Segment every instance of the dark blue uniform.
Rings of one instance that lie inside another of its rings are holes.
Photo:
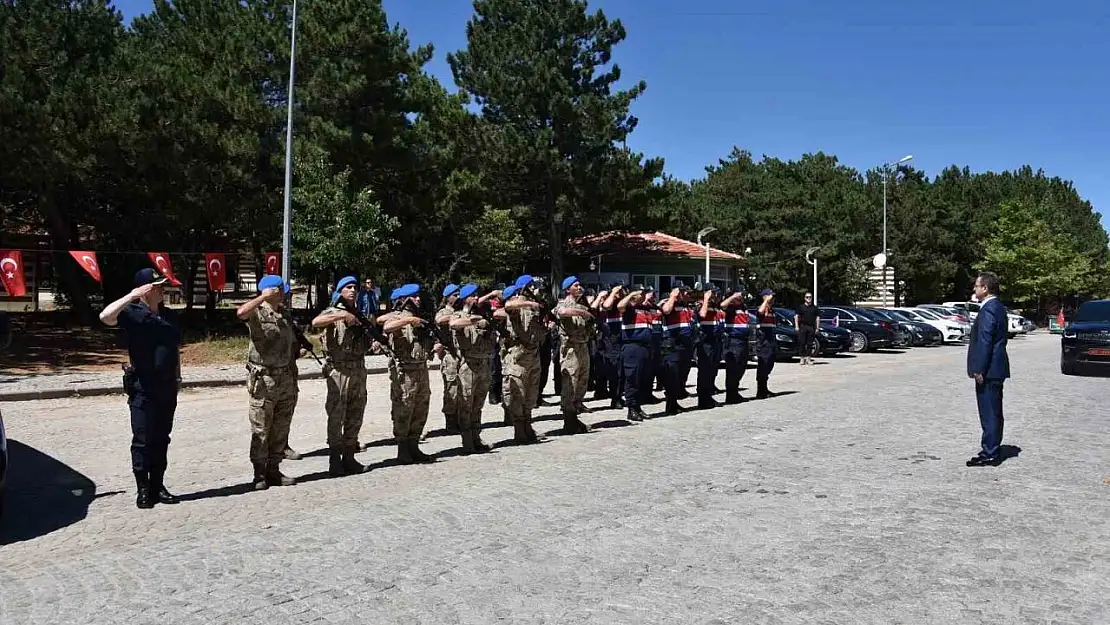
[[[615,305],[611,310],[601,312],[604,318],[602,340],[604,352],[604,369],[609,385],[611,400],[611,407],[615,408],[624,406],[623,396],[625,391],[622,358],[622,347],[623,343],[622,332],[622,317]]]
[[[129,381],[127,389],[133,436],[131,446],[132,467],[137,479],[149,479],[150,493],[157,495],[162,489],[179,387],[181,331],[175,314],[164,306],[155,312],[141,301],[128,304],[118,316],[118,325],[125,331],[132,370],[126,377]]]
[[[664,337],[662,348],[663,374],[667,414],[679,413],[678,401],[686,396],[685,387],[690,364],[693,354],[694,328],[695,319],[693,311],[683,303],[676,302],[670,313],[663,315],[662,322]]]
[[[756,312],[759,325],[757,339],[757,382],[758,386],[757,397],[765,397],[770,395],[767,385],[768,380],[775,363],[776,342],[775,335],[775,329],[777,322],[773,308],[765,313]]]
[[[726,375],[725,381],[726,403],[736,403],[744,400],[739,394],[739,385],[746,370],[749,354],[750,326],[751,318],[741,302],[726,308],[724,312],[723,346]]]
[[[633,420],[642,420],[644,416],[641,407],[645,394],[650,394],[652,389],[652,324],[656,322],[656,311],[646,304],[629,305],[621,316],[622,328],[621,358],[624,377],[625,402],[629,410],[629,418]]]
[[[700,338],[697,349],[697,363],[698,367],[697,384],[698,403],[699,407],[712,407],[716,405],[713,396],[715,389],[715,380],[719,369],[720,347],[720,333],[723,328],[723,317],[720,310],[713,304],[709,304],[706,317],[699,316]]]

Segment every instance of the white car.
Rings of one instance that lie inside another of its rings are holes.
[[[915,320],[929,325],[939,330],[942,334],[944,342],[959,342],[968,337],[970,329],[969,324],[942,318],[937,312],[928,309],[909,307],[902,307],[893,309],[901,311]]]
[[[1025,334],[1029,332],[1028,328],[1023,317],[1008,310],[1007,308],[1008,330],[1009,337],[1012,338],[1019,334]],[[980,308],[980,304],[975,302],[944,302],[943,306],[949,306],[958,310],[966,312],[973,323]]]

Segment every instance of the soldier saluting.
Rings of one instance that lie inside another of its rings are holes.
[[[491,293],[481,298],[477,296],[478,287],[474,283],[461,286],[459,293],[462,309],[451,318],[449,325],[459,358],[459,386],[458,421],[464,453],[485,453],[491,449],[480,437],[482,411],[491,381],[491,361],[496,340],[496,332],[491,318],[479,313],[479,308],[497,292]]]
[[[561,286],[566,296],[556,305],[554,312],[560,337],[559,343],[562,386],[561,391],[561,405],[564,421],[564,432],[570,434],[590,432],[590,428],[577,417],[584,406],[584,400],[590,373],[590,358],[589,341],[595,314],[587,306],[579,303],[583,288],[576,276],[568,276],[562,282]]]
[[[251,426],[250,457],[254,470],[254,488],[260,491],[272,486],[295,485],[295,479],[282,474],[279,469],[287,448],[292,417],[298,400],[297,361],[299,349],[294,322],[284,303],[284,297],[291,290],[278,275],[265,275],[258,283],[259,295],[241,305],[236,312],[238,318],[246,323],[250,339],[247,357],[247,389],[249,397],[248,415]]]
[[[432,357],[435,340],[425,320],[418,315],[420,304],[420,285],[410,283],[396,289],[391,296],[395,302],[400,302],[400,309],[384,324],[383,329],[389,340],[389,345],[395,361],[395,374],[391,382],[392,416],[395,439],[398,447],[397,460],[405,464],[434,462],[435,458],[424,453],[419,448],[419,440],[428,417],[431,392],[427,364]]]
[[[313,319],[312,327],[325,328],[323,345],[326,361],[323,372],[327,388],[325,407],[327,415],[327,444],[329,448],[329,474],[336,477],[364,472],[366,468],[353,457],[359,450],[358,437],[363,423],[367,397],[365,357],[370,348],[371,336],[353,311],[357,311],[358,282],[354,276],[346,276],[337,283],[330,306]]]

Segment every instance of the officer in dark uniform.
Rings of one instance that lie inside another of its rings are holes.
[[[697,350],[697,385],[698,407],[703,409],[717,407],[718,405],[713,396],[716,391],[715,382],[719,368],[720,348],[720,332],[722,328],[722,315],[718,305],[719,288],[711,283],[705,287],[698,314],[700,334]]]
[[[650,370],[648,383],[641,388],[642,396],[641,405],[651,405],[660,403],[664,400],[654,395],[653,381],[662,387],[662,341],[663,337],[662,314],[658,307],[658,303],[655,298],[655,289],[650,286],[644,286],[644,304],[648,308],[651,319],[650,327],[651,331],[651,357],[648,365]]]
[[[739,384],[746,370],[749,355],[750,323],[751,319],[745,306],[742,287],[738,287],[735,291],[728,293],[721,305],[724,317],[723,340],[723,355],[726,373],[725,382],[726,404],[742,403],[745,399],[740,395]]]
[[[604,363],[605,370],[611,395],[610,408],[624,408],[624,383],[622,357],[623,334],[622,325],[622,316],[618,308],[618,304],[627,293],[622,282],[612,282],[607,296],[600,306],[607,331],[603,336],[605,354]]]
[[[125,368],[124,383],[131,415],[132,439],[131,447],[132,465],[137,487],[137,508],[150,509],[157,503],[178,504],[178,499],[167,490],[164,484],[164,477],[168,464],[167,455],[176,407],[180,380],[180,358],[181,330],[175,314],[163,305],[164,286],[168,280],[150,267],[136,273],[134,279],[135,288],[128,294],[107,306],[98,317],[105,325],[122,327],[126,335],[130,362]]]
[[[650,395],[652,379],[651,363],[652,353],[652,324],[654,320],[653,307],[645,302],[643,286],[637,285],[616,305],[620,313],[622,326],[621,360],[624,377],[624,395],[629,421],[643,421],[646,417],[641,408],[645,393]]]
[[[680,281],[675,281],[674,286],[669,296],[660,306],[664,336],[662,346],[662,357],[665,398],[666,403],[665,414],[674,415],[683,411],[677,402],[684,397],[689,363],[693,357],[694,325],[694,311],[687,306],[687,298],[690,290]]]
[[[768,388],[768,380],[775,363],[776,342],[774,330],[777,324],[773,303],[774,292],[770,289],[763,289],[761,293],[762,301],[757,313],[759,327],[758,331],[757,354],[758,361],[757,368],[757,399],[761,399],[775,396]]]

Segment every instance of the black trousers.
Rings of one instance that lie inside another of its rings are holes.
[[[756,374],[757,382],[766,383],[775,365],[775,357],[776,347],[774,337],[768,338],[761,335],[758,340],[757,347],[757,370]]]
[[[816,351],[816,347],[814,344],[816,332],[814,326],[800,325],[798,330],[799,352],[799,356],[806,357],[810,357],[814,355]]]
[[[541,344],[539,350],[540,361],[539,390],[537,394],[537,405],[538,407],[549,377],[551,367],[553,343],[550,333]],[[556,368],[556,376],[559,372]]]
[[[623,368],[622,347],[620,343],[614,342],[607,346],[603,361],[604,363],[604,371],[607,378],[611,398],[618,398],[623,397],[625,388],[624,381]]]
[[[493,347],[493,356],[491,360],[491,379],[489,389],[489,399],[496,403],[500,403],[502,399],[502,362],[500,356],[500,346],[496,344]]]
[[[168,465],[168,449],[170,442],[177,402],[176,388],[167,388],[154,391],[138,390],[132,393],[129,398],[132,434],[131,451],[132,467],[134,472],[148,474],[152,482],[159,485]]]
[[[693,356],[693,344],[674,343],[664,344],[663,351],[662,371],[665,396],[668,402],[674,402],[686,397],[685,387],[690,363]]]
[[[626,405],[631,408],[641,406],[645,396],[652,392],[652,384],[653,378],[651,348],[649,344],[633,343],[623,343],[622,348],[622,365],[624,384],[624,393]]]
[[[719,368],[719,343],[716,337],[703,337],[702,341],[697,346],[697,394],[700,402],[712,400],[715,389],[715,381]]]
[[[723,343],[725,368],[726,372],[725,381],[726,396],[731,397],[738,395],[740,383],[746,371],[749,355],[749,340],[747,336],[740,337],[725,337]]]

